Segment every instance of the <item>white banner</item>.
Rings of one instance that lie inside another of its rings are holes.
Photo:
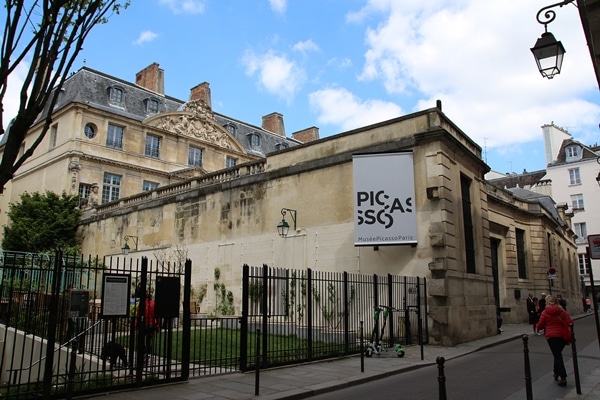
[[[355,245],[360,246],[386,245],[397,244],[417,244],[416,219],[416,211],[414,207],[414,176],[413,155],[411,151],[406,153],[391,153],[360,155],[353,156],[354,194]]]

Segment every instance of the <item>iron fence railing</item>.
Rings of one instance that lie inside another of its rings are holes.
[[[394,343],[409,344],[428,342],[428,333],[425,316],[427,311],[426,294],[426,282],[424,278],[412,277],[367,275],[306,270],[293,270],[264,267],[252,267],[245,265],[243,269],[241,334],[242,340],[246,345],[240,354],[240,369],[245,370],[254,368],[255,357],[253,353],[255,334],[262,332],[260,361],[262,368],[359,353],[364,343],[360,342],[362,323],[365,340],[369,340],[372,331],[379,331],[380,321],[374,319],[374,308],[384,305],[390,308],[389,322],[383,336],[383,342],[391,347]]]
[[[129,296],[138,282],[143,282],[149,294],[158,291],[159,282],[171,278],[178,286],[177,292],[167,295],[174,298],[177,308],[180,303],[179,287],[185,288],[181,281],[191,270],[191,261],[186,261],[186,266],[122,258],[103,259],[68,256],[61,253],[47,255],[2,251],[0,255],[0,344],[2,348],[0,363],[0,397],[13,399],[44,398],[64,398],[67,393],[81,395],[184,379],[188,377],[184,365],[188,365],[183,351],[185,334],[174,335],[173,318],[164,319],[164,324],[155,337],[146,362],[137,350],[143,342],[144,334],[138,327],[139,318],[137,310],[140,300]],[[125,277],[125,282],[132,286],[117,294],[125,296],[124,313],[119,316],[102,316],[105,277]],[[173,357],[174,348],[179,349],[180,358]],[[111,364],[111,354],[117,355],[117,363]]]

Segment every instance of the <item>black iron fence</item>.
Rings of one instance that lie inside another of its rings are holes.
[[[396,343],[406,344],[425,343],[429,340],[425,315],[427,310],[426,279],[416,277],[384,276],[326,272],[282,269],[267,267],[251,267],[244,265],[243,272],[241,333],[241,342],[246,344],[240,351],[240,369],[245,370],[253,369],[256,357],[255,350],[256,335],[260,332],[260,362],[262,368],[353,354],[361,352],[360,331],[362,320],[365,339],[370,341],[372,332],[380,332],[381,316],[375,320],[374,308],[382,306],[388,307],[389,312],[386,329],[383,333],[383,344],[391,347]]]
[[[176,290],[162,290],[162,298],[172,298],[177,309],[174,316],[178,316],[181,297],[189,299],[189,279],[184,280],[191,270],[191,261],[186,261],[185,266],[123,258],[102,259],[67,256],[60,253],[45,255],[0,251],[0,372],[1,376],[0,397],[13,399],[44,398],[60,398],[187,379],[189,362],[184,348],[189,347],[189,336],[183,328],[179,334],[174,334],[179,320],[157,305],[156,312],[157,317],[163,316],[157,332],[149,333],[143,328],[143,315],[138,312],[139,304],[144,304],[146,296],[157,295],[157,304],[166,305],[167,301],[158,301],[162,288],[165,282],[175,284]],[[144,289],[136,296],[133,291],[139,282]],[[187,325],[189,330],[189,312]]]
[[[358,353],[365,344],[360,342],[361,321],[366,342],[373,331],[380,331],[380,321],[373,318],[374,306],[389,306],[391,311],[383,337],[384,345],[426,343],[428,339],[426,320],[426,282],[423,278],[368,275],[243,266],[241,315],[220,315],[219,310],[233,313],[231,309],[219,309],[209,317],[193,314],[191,308],[191,260],[181,263],[153,262],[128,257],[96,258],[73,257],[61,254],[45,255],[0,251],[0,375],[0,397],[13,399],[38,397],[61,398],[182,380],[192,376],[201,376],[277,366]],[[140,306],[151,295],[155,296],[156,316],[160,321],[155,331],[147,332]],[[125,312],[110,309],[122,303],[121,296],[126,297]],[[125,292],[118,282],[125,282]]]

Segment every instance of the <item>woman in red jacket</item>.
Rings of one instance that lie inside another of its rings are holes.
[[[537,326],[539,330],[544,330],[545,339],[546,338],[554,358],[553,375],[555,380],[560,379],[558,386],[566,386],[566,371],[562,355],[562,351],[566,344],[567,344],[563,338],[563,334],[565,327],[573,324],[573,321],[567,312],[559,305],[553,296],[547,296],[546,301],[546,307],[541,315]]]

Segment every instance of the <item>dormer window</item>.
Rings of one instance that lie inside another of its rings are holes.
[[[252,147],[260,147],[261,143],[261,139],[259,134],[255,132],[248,135],[249,136],[249,140]]]
[[[288,144],[284,143],[279,143],[275,145],[276,149],[276,150],[280,150],[288,148]]]
[[[226,124],[224,127],[230,134],[235,135],[236,131],[237,131],[237,127],[235,125],[231,124]]]
[[[159,111],[159,103],[158,99],[150,98],[145,100],[146,112],[148,114],[157,114]]]
[[[565,148],[566,156],[566,160],[567,162],[580,160],[582,158],[582,154],[581,147],[577,145],[572,145]]]
[[[124,91],[123,89],[119,87],[114,86],[109,88],[109,100],[111,105],[116,105],[121,106],[123,102],[124,98]]]

